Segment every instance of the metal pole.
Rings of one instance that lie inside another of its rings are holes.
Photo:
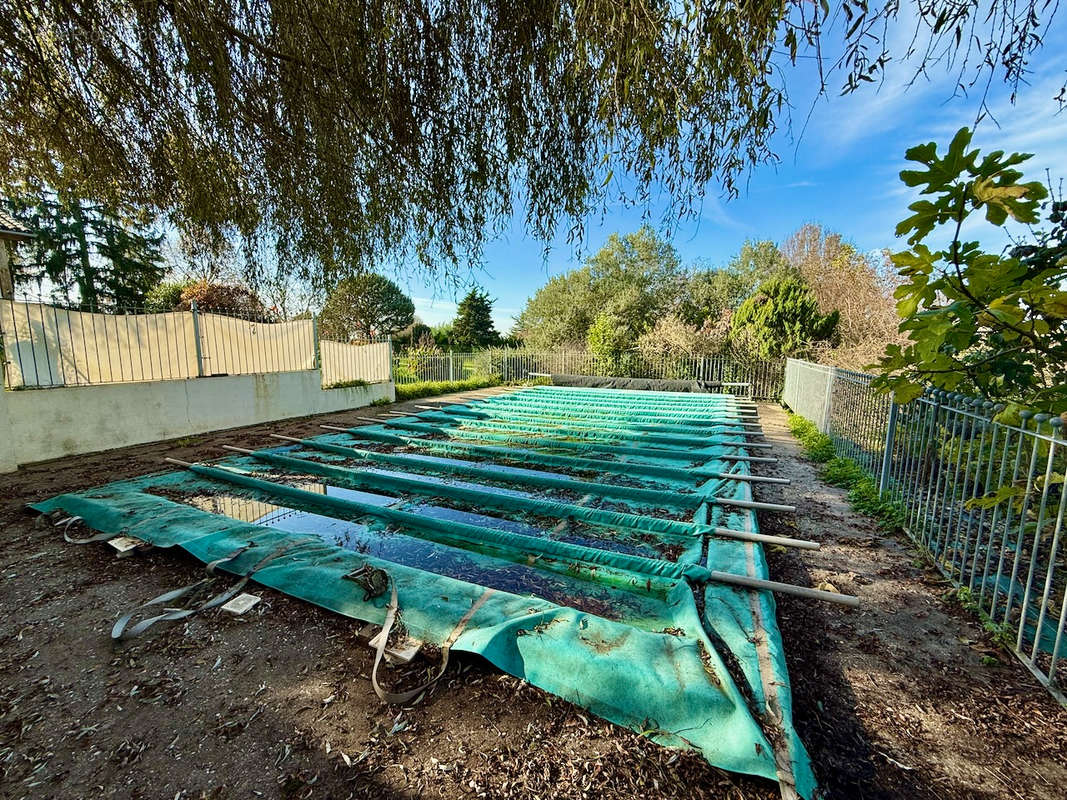
[[[895,401],[891,401],[889,411],[883,457],[878,488],[879,498],[883,497],[887,487],[892,461],[892,457],[895,440],[898,412],[899,408]]]
[[[767,590],[790,595],[830,602],[855,608],[860,606],[860,601],[858,597],[761,579],[748,576],[716,571],[711,571],[710,575],[711,581],[754,589]]]
[[[826,388],[824,397],[823,416],[819,430],[822,433],[829,433],[831,414],[833,387],[836,375],[836,368],[831,366],[826,374]]]
[[[197,303],[194,299],[191,303],[191,309],[196,360],[197,366],[197,377],[203,377],[204,375],[201,338],[200,334],[199,315]]]
[[[313,315],[312,318],[313,368],[317,370],[321,369],[321,359],[318,330],[318,320],[317,315]]]
[[[394,368],[394,360],[393,343],[391,334],[387,336],[388,350],[389,374],[389,381],[395,383]]]

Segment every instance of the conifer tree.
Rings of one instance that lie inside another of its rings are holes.
[[[152,231],[144,216],[131,209],[119,209],[76,197],[60,196],[50,191],[35,195],[24,195],[8,203],[12,213],[34,234],[35,240],[20,249],[13,273],[16,284],[24,288],[30,285],[48,286],[53,295],[89,308],[118,308],[143,304],[147,293],[158,284],[165,272],[161,250],[163,236]]]
[[[494,326],[491,314],[493,302],[487,293],[476,288],[470,290],[460,303],[452,330],[452,341],[459,347],[475,349],[491,346],[497,343],[500,337]]]

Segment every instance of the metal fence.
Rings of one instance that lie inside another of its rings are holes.
[[[0,304],[0,341],[2,345],[4,386],[9,389],[42,388],[124,382],[141,382],[227,375],[314,369],[316,356],[314,321],[310,319],[279,322],[204,309],[158,313],[131,307],[105,313],[90,308],[68,307],[26,299],[1,299]]]
[[[791,359],[786,364],[783,402],[829,435],[839,455],[857,460],[877,479],[883,496],[896,502],[904,515],[904,528],[913,541],[933,558],[941,572],[959,588],[962,601],[979,609],[989,630],[1015,653],[1061,703],[1067,703],[1063,690],[1064,661],[1067,653],[1067,555],[1062,547],[1066,500],[1064,477],[1067,472],[1067,446],[1061,418],[1029,412],[1006,412],[1002,405],[933,389],[911,403],[899,405],[869,387],[872,376]]]
[[[495,361],[491,350],[468,352],[428,353],[423,350],[414,349],[403,353],[395,353],[393,357],[392,377],[397,385],[431,381],[457,381],[479,376],[501,373],[499,369],[494,370],[494,362],[499,368],[499,357]]]
[[[704,357],[663,356],[651,358],[628,353],[618,358],[602,358],[583,351],[537,351],[522,349],[499,348],[473,352],[451,352],[436,354],[415,350],[394,356],[393,376],[398,384],[426,381],[459,380],[481,375],[495,374],[505,381],[525,380],[531,373],[677,379],[747,383],[754,399],[779,399],[782,390],[783,362],[742,363],[720,356]]]

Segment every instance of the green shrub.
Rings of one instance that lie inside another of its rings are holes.
[[[341,381],[333,383],[322,388],[326,390],[333,389],[349,388],[362,387],[370,385],[368,381],[360,379],[355,379],[353,380]]]
[[[145,296],[144,306],[146,312],[155,313],[171,312],[178,308],[182,298],[182,293],[195,282],[187,280],[176,282],[162,282],[148,290]]]
[[[828,462],[835,457],[835,450],[830,437],[818,431],[814,423],[799,415],[789,414],[789,430],[801,444],[805,454],[809,459],[818,463]]]
[[[866,472],[855,462],[850,459],[835,457],[825,464],[820,473],[823,480],[830,484],[846,488],[850,488],[868,476]]]
[[[827,462],[820,472],[820,477],[829,484],[847,489],[850,503],[854,510],[874,518],[887,530],[898,530],[902,528],[905,520],[904,510],[900,503],[880,496],[876,480],[857,463],[849,459],[837,457]]]
[[[835,310],[826,315],[819,314],[819,302],[810,286],[797,275],[779,274],[763,282],[754,294],[742,303],[733,314],[731,320],[731,337],[742,339],[755,348],[760,358],[770,360],[789,356],[804,357],[812,348],[813,343],[827,341],[836,344],[838,339],[839,312]]]
[[[396,401],[400,402],[425,397],[434,396],[500,385],[501,379],[500,375],[489,374],[456,381],[426,381],[396,386]]]

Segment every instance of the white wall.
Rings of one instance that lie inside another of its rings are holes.
[[[17,468],[13,443],[11,426],[6,397],[7,393],[0,386],[0,474],[13,471]],[[0,242],[0,247],[4,243]]]
[[[305,370],[295,372],[229,376],[195,379],[9,391],[0,391],[0,472],[11,472],[16,465],[272,421],[362,407],[382,398],[395,399],[393,383],[381,383],[342,389],[322,389],[320,370]]]

